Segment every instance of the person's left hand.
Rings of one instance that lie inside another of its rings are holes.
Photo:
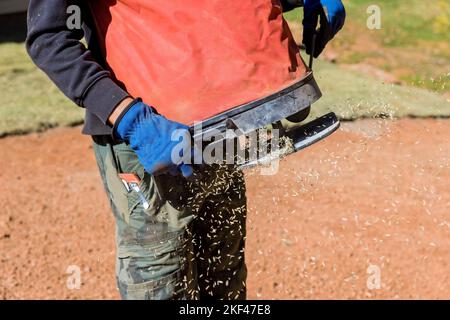
[[[317,58],[322,52],[327,44],[342,28],[345,22],[346,12],[341,0],[304,0],[304,15],[303,24],[304,28],[303,35],[303,43],[306,49],[306,53],[310,55],[313,49],[313,42],[315,38],[314,53],[314,57]],[[320,19],[320,25],[318,31],[317,28]]]

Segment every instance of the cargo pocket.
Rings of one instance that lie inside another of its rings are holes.
[[[146,173],[133,150],[126,144],[113,145],[114,160],[116,165],[117,171],[116,175],[123,173],[128,173],[135,174],[140,179],[139,188],[139,192],[135,190],[128,190],[119,177],[116,178],[120,181],[122,191],[126,197],[126,208],[122,205],[122,215],[126,223],[130,223],[131,216],[137,214],[144,214],[152,216],[155,216],[161,206],[161,198],[156,188],[155,189],[153,178],[150,174]],[[146,206],[144,208],[144,202],[146,202]]]
[[[129,300],[176,300],[185,299],[185,291],[183,287],[181,272],[175,272],[157,280],[153,280],[135,284],[127,284],[123,283],[118,280],[118,286],[120,293],[122,299]]]
[[[118,286],[123,299],[139,300],[146,299],[155,299],[159,300],[168,299],[181,299],[186,291],[185,283],[183,280],[186,268],[185,253],[187,247],[183,246],[187,243],[185,239],[182,235],[173,235],[170,237],[161,237],[150,244],[144,246],[140,245],[129,245],[119,247],[117,254],[118,258],[117,275]]]
[[[113,147],[109,147],[103,159],[103,168],[105,184],[107,188],[108,193],[116,220],[127,220],[129,211],[129,204],[128,193],[125,187],[118,176],[119,170],[116,159],[115,153]]]
[[[165,223],[170,231],[178,231],[188,224],[191,220],[191,209],[187,204],[186,199],[188,195],[184,186],[183,176],[173,176],[169,174],[165,174],[154,176],[145,172],[139,185],[140,192],[150,206],[146,209],[142,204],[141,198],[137,192],[130,192],[130,217],[143,214],[149,216],[149,222],[160,223]]]
[[[131,218],[132,215],[136,215],[143,214],[152,217],[157,221],[157,217],[160,212],[163,201],[154,181],[154,177],[143,171],[141,175],[137,174],[141,180],[138,186],[140,191],[132,190],[128,193],[128,216]]]
[[[116,176],[116,180],[120,181],[120,187],[122,194],[125,193],[126,201],[126,209],[123,203],[123,195],[120,196],[120,203],[122,215],[125,222],[133,229],[139,233],[139,237],[149,239],[154,238],[155,233],[161,232],[168,233],[177,233],[186,227],[193,219],[191,208],[187,204],[187,199],[189,195],[186,189],[185,180],[181,175],[177,176],[173,176],[169,174],[154,176],[146,172],[132,149],[126,144],[113,145],[114,160],[117,169]],[[117,176],[120,173],[132,173],[137,175],[140,179],[139,188],[139,192],[132,190],[128,192],[123,184]],[[145,207],[142,202],[146,202]]]

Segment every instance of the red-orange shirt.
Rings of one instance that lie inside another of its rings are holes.
[[[233,107],[268,95],[286,87],[304,76],[306,69],[290,31],[282,16],[282,9],[279,1],[265,0],[227,1],[219,0],[105,0],[90,2],[98,34],[99,41],[109,68],[131,95],[143,97],[144,102],[155,107],[160,113],[173,120],[188,124],[204,119]]]

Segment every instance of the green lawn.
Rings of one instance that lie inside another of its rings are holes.
[[[450,117],[450,103],[442,96],[427,90],[420,88],[405,86],[386,84],[362,74],[353,71],[345,70],[338,66],[327,62],[320,61],[316,63],[315,72],[315,77],[323,93],[323,97],[315,104],[313,108],[314,114],[324,113],[326,111],[334,111],[342,119],[351,120],[359,118],[386,117]]]
[[[41,130],[51,127],[78,124],[82,122],[84,112],[69,101],[43,73],[35,67],[27,55],[23,44],[11,43],[0,44],[0,86],[2,90],[0,97],[0,137],[7,134],[26,133]]]
[[[347,19],[345,27],[333,41],[330,48],[339,55],[339,63],[365,63],[374,65],[386,71],[394,73],[399,79],[410,85],[426,88],[441,93],[450,91],[450,0],[434,0],[430,1],[416,0],[344,0],[347,12]],[[369,6],[375,4],[381,8],[381,30],[368,30],[366,21],[369,15],[366,11]],[[286,15],[289,21],[301,21],[301,10],[296,10]]]

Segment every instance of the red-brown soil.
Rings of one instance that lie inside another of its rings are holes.
[[[367,120],[343,124],[342,129],[328,139],[282,161],[278,173],[273,176],[261,176],[257,171],[246,174],[249,204],[247,258],[249,270],[248,287],[249,298],[265,299],[366,298],[450,298],[450,120],[404,119],[399,121]],[[96,167],[89,137],[81,136],[79,128],[66,128],[30,135],[0,139],[0,298],[13,299],[118,298],[114,275],[114,224]],[[67,268],[73,264],[81,268],[82,285],[80,289],[70,290],[67,286]],[[380,269],[381,289],[367,288],[368,269],[371,264]]]

